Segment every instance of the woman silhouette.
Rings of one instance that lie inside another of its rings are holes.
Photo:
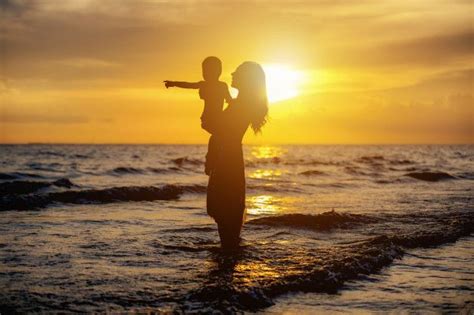
[[[258,133],[266,122],[268,111],[265,77],[262,67],[257,63],[247,61],[240,65],[232,75],[232,86],[239,91],[237,98],[225,109],[220,118],[214,135],[218,141],[216,159],[210,167],[210,175],[207,193],[207,212],[217,222],[221,244],[224,249],[232,249],[238,247],[240,240],[240,234],[245,215],[245,175],[242,145],[242,139],[250,124],[255,133]]]

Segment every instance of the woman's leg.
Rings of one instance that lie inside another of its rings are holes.
[[[218,230],[221,242],[222,249],[234,249],[238,247],[240,242],[240,235],[242,227],[242,221],[238,222],[234,222],[230,223],[228,222],[224,222],[218,223]]]

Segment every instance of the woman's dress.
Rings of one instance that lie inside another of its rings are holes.
[[[250,123],[250,115],[244,104],[237,98],[222,114],[221,118],[218,125],[219,127],[214,135],[218,144],[216,158],[212,165],[210,166],[211,170],[207,192],[207,211],[210,216],[214,218],[219,227],[219,232],[221,239],[223,245],[238,243],[241,228],[243,223],[245,211],[245,175],[243,154],[242,147],[242,139]]]

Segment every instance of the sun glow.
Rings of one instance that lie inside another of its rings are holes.
[[[274,103],[284,100],[296,97],[300,94],[300,90],[299,90],[304,79],[304,74],[300,71],[294,70],[289,67],[285,65],[279,64],[267,64],[263,66],[266,77],[267,90],[269,102]]]
[[[282,211],[282,208],[278,204],[280,200],[271,195],[256,195],[258,196],[253,196],[249,198],[249,205],[247,208],[247,213],[252,215],[275,214]]]

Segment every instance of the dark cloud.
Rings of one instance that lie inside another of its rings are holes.
[[[4,74],[10,79],[30,79],[34,78],[56,80],[71,80],[109,77],[113,79],[121,75],[123,80],[131,80],[149,75],[150,65],[159,70],[173,67],[167,61],[173,59],[190,60],[199,65],[201,60],[192,58],[205,56],[205,50],[220,44],[207,37],[210,30],[199,27],[190,28],[173,25],[160,21],[141,20],[137,17],[127,17],[110,15],[99,13],[66,12],[61,14],[57,13],[49,13],[45,16],[26,15],[21,18],[21,27],[13,28],[2,41],[3,51]],[[105,63],[121,65],[117,67],[70,67],[67,61],[79,59],[99,60]],[[18,20],[10,21],[10,25],[18,25]],[[189,47],[193,47],[193,53],[189,56]],[[188,54],[186,59],[181,57]],[[204,52],[198,55],[199,50]]]
[[[376,48],[374,52],[374,59],[381,62],[405,63],[430,64],[441,64],[446,63],[454,59],[467,56],[474,56],[474,31],[469,30],[450,34],[443,34],[427,37],[406,40],[387,44]],[[380,53],[375,52],[380,51]]]
[[[321,51],[321,58],[326,65],[341,67],[373,67],[396,66],[422,67],[445,66],[461,61],[465,61],[469,58],[474,58],[474,31],[471,29],[451,33],[389,41],[383,41],[370,45],[356,45],[352,44],[345,46],[342,40],[337,47]],[[361,38],[361,41],[371,39],[370,38]]]
[[[35,2],[32,0],[0,0],[0,14],[10,14],[18,16],[30,10],[35,6]]]
[[[79,5],[73,5],[67,1],[61,2],[14,0],[1,0],[2,6],[11,11],[26,11],[34,6],[36,12],[5,22],[8,33],[3,41],[5,70],[10,78],[49,78],[55,71],[55,77],[63,79],[74,71],[47,62],[71,58],[90,58],[124,65],[122,75],[130,75],[130,71],[141,76],[150,68],[149,61],[161,69],[170,67],[169,59],[184,61],[196,56],[202,57],[209,53],[235,55],[238,51],[233,51],[228,47],[236,47],[248,56],[284,56],[287,52],[296,51],[301,62],[320,67],[372,67],[406,65],[426,66],[445,65],[472,54],[474,34],[472,28],[468,30],[400,40],[401,35],[395,40],[388,42],[389,34],[400,28],[400,34],[405,34],[412,24],[404,25],[408,21],[394,18],[398,11],[392,13],[377,1],[362,1],[355,4],[342,1],[280,1],[276,4],[271,1],[240,1],[235,3],[230,1],[195,1],[191,2],[171,1],[89,1]],[[101,69],[84,71],[87,77],[116,76],[118,69]],[[383,19],[384,15],[390,15],[390,20],[399,23],[386,25]],[[407,20],[414,24],[416,16]],[[70,75],[71,81],[79,75]],[[432,34],[437,32],[437,28],[433,28]],[[418,34],[415,29],[412,36]]]
[[[471,93],[474,89],[474,69],[470,68],[468,69],[464,69],[452,71],[447,71],[428,76],[412,85],[376,91],[381,95],[388,97],[395,98],[401,101],[413,101],[417,99],[444,99],[449,95],[455,93]],[[470,107],[474,108],[472,103]],[[466,108],[470,108],[467,105]]]

